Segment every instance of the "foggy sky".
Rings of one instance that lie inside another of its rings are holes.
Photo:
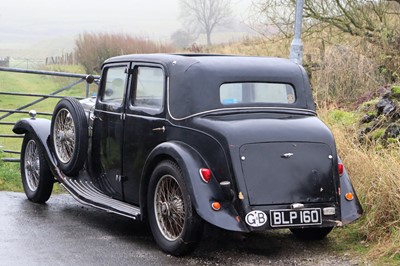
[[[2,0],[0,4],[0,48],[18,48],[48,39],[75,35],[86,32],[126,33],[161,40],[168,39],[172,33],[182,27],[180,17],[179,0],[114,0],[110,1],[80,0],[70,0],[66,1],[56,0]],[[250,4],[251,0],[235,1],[234,7],[236,17],[240,17]]]

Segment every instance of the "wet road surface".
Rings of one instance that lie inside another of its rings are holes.
[[[194,252],[183,258],[176,258],[159,251],[146,224],[89,207],[80,204],[67,194],[53,195],[45,205],[30,203],[22,193],[0,192],[0,265],[75,265],[228,265],[358,265],[357,261],[349,256],[338,255],[333,252],[334,241],[331,237],[319,242],[305,243],[297,240],[287,231],[280,231],[257,233],[245,235],[223,231],[209,225],[205,227],[203,238],[198,248]]]

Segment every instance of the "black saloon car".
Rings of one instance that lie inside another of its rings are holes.
[[[204,222],[232,231],[243,232],[288,228],[300,239],[322,239],[336,226],[342,226],[360,218],[362,210],[349,178],[338,156],[333,135],[326,125],[317,117],[307,74],[301,66],[285,59],[274,58],[213,55],[185,55],[151,54],[147,55],[130,55],[111,58],[104,63],[97,97],[78,101],[72,98],[62,99],[55,107],[52,120],[33,118],[20,120],[13,129],[15,133],[25,134],[22,149],[21,168],[22,180],[27,197],[32,201],[41,203],[47,201],[52,191],[53,183],[57,181],[80,202],[128,217],[149,222],[154,238],[161,249],[173,255],[181,255],[193,249],[200,238]]]

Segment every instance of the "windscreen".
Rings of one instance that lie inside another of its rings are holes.
[[[225,83],[220,86],[220,102],[224,105],[242,104],[265,103],[270,103],[293,104],[296,100],[295,92],[293,87],[289,84],[275,83],[247,82],[243,83]]]

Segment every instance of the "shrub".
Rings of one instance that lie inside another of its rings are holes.
[[[75,55],[79,63],[83,65],[87,73],[99,73],[101,65],[106,59],[114,56],[126,54],[147,53],[156,53],[171,52],[173,48],[165,44],[158,44],[150,40],[144,38],[134,37],[122,34],[92,33],[86,33],[79,35],[75,43]]]

